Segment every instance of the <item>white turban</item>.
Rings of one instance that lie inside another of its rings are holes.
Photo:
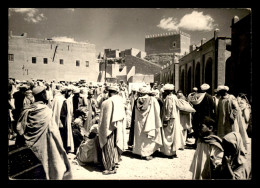
[[[210,87],[208,84],[205,83],[200,86],[200,87],[202,91],[208,90]]]
[[[229,87],[228,86],[220,85],[217,87],[217,91],[223,90],[228,91],[229,89]]]
[[[166,90],[174,90],[174,85],[172,84],[165,84],[163,87],[164,92]]]
[[[144,87],[140,87],[138,91],[138,93],[141,93],[146,94],[150,93],[149,89],[148,88],[143,86]]]

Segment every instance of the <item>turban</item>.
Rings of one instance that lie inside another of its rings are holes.
[[[228,91],[229,89],[229,87],[228,86],[220,85],[217,87],[217,91],[223,90]]]
[[[174,90],[174,85],[172,84],[165,84],[163,87],[163,89],[164,91],[169,90]]]
[[[202,91],[208,90],[210,87],[208,84],[205,83],[200,86],[200,87]]]
[[[147,87],[140,87],[138,91],[138,93],[146,94],[150,93],[150,92]]]
[[[44,90],[45,90],[45,87],[41,86],[37,86],[33,88],[32,93],[34,95],[38,94]]]
[[[197,87],[195,87],[194,86],[193,91],[198,91]]]

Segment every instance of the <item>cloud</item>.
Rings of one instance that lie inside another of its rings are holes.
[[[13,15],[12,14],[12,12],[14,12],[18,13],[23,14],[25,15],[24,20],[30,23],[30,22],[35,23],[37,23],[43,20],[47,19],[44,15],[43,13],[39,13],[39,10],[35,8],[10,8],[9,11],[9,16]]]
[[[172,17],[167,18],[163,18],[157,26],[163,29],[170,31],[176,30],[183,29],[194,31],[209,31],[213,30],[216,25],[215,23],[214,25],[214,19],[209,15],[204,15],[203,12],[193,11],[192,13],[184,15],[180,20],[178,24],[176,17],[174,20]]]
[[[156,25],[159,27],[163,29],[165,29],[169,31],[176,30],[178,29],[177,19],[174,19],[170,17],[166,19],[164,17],[160,22],[160,24]]]

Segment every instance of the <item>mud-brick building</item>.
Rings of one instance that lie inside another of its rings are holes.
[[[184,55],[188,53],[189,53],[190,39],[190,35],[179,30],[174,32],[168,33],[157,34],[147,35],[145,37],[145,51],[147,55],[146,55],[145,59],[151,62],[156,63],[162,66],[170,63],[175,56],[176,55]]]
[[[28,38],[26,32],[20,36],[14,36],[10,32],[8,43],[8,71],[9,77],[21,80],[38,79],[43,79],[49,81],[53,79],[57,81],[79,81],[80,79],[84,79],[87,81],[97,81],[99,70],[99,65],[96,59],[96,54],[95,45],[93,44],[77,42],[73,43],[67,42],[56,41],[49,39]]]

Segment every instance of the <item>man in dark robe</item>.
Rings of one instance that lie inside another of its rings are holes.
[[[213,99],[211,95],[206,92],[210,87],[208,84],[205,83],[201,85],[200,89],[201,91],[194,96],[190,101],[193,105],[193,107],[196,111],[193,116],[192,122],[192,126],[194,131],[195,144],[193,145],[196,149],[196,144],[198,137],[199,129],[198,131],[199,125],[206,116],[207,116],[214,120],[215,121],[216,119],[215,104]]]

